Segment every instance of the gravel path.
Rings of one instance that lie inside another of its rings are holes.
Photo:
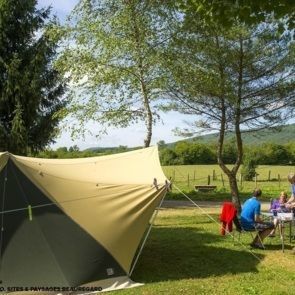
[[[169,200],[164,200],[162,206],[160,207],[165,208],[180,208],[195,207],[195,205],[189,201]],[[221,208],[223,202],[202,201],[195,201],[200,207],[205,208]],[[267,202],[261,202],[262,204],[262,210],[268,210],[269,206],[269,203]]]

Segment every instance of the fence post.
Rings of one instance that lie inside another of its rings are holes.
[[[173,170],[173,180],[175,183],[175,170]]]
[[[196,171],[194,169],[194,182],[196,178]]]
[[[257,173],[255,173],[255,188],[257,188]]]
[[[213,171],[212,177],[213,175],[212,180],[215,181],[216,180],[216,176],[215,169]]]
[[[271,170],[269,170],[268,177],[268,181],[272,180],[271,179]]]
[[[208,175],[208,185],[210,185],[211,179],[210,180],[210,175]]]
[[[281,177],[280,179],[280,174],[278,174],[279,187],[280,189]]]
[[[190,178],[188,173],[187,180],[188,188],[190,185]]]
[[[221,178],[223,186],[224,189],[225,187],[225,182],[224,184],[223,174],[221,172]]]

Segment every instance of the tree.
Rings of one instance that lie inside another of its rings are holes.
[[[64,113],[76,118],[81,123],[78,128],[74,125],[75,131],[83,131],[80,126],[91,120],[99,123],[103,133],[109,125],[124,127],[142,120],[145,120],[146,134],[144,141],[144,147],[150,146],[153,124],[158,117],[156,110],[155,101],[161,94],[164,78],[160,63],[160,54],[158,48],[166,43],[168,34],[167,15],[169,11],[165,6],[160,5],[161,1],[118,0],[104,1],[80,1],[73,13],[71,20],[66,27],[57,30],[64,38],[64,50],[57,64],[58,69],[63,70],[69,77],[75,89],[71,94],[71,104]]]
[[[278,164],[283,165],[288,164],[291,158],[291,154],[288,150],[287,147],[279,144],[270,143],[266,143],[261,146],[262,153],[262,157],[261,157],[265,164],[272,165]]]
[[[203,144],[199,144],[186,141],[181,141],[176,143],[174,151],[178,159],[178,164],[186,165],[191,164],[211,164],[215,162],[214,157],[210,148]]]
[[[159,156],[160,154],[160,159],[161,165],[165,166],[166,165],[174,165],[176,164],[178,160],[177,155],[174,151],[173,149],[167,148],[162,148],[160,151]]]
[[[166,142],[163,140],[161,140],[157,142],[158,148],[161,149],[168,147],[167,146]]]
[[[289,152],[289,157],[291,157],[287,160],[289,160],[288,164],[290,165],[294,165],[295,161],[295,142],[291,142],[287,144],[286,147],[287,151]]]
[[[207,25],[199,24],[198,15],[190,11],[184,16],[181,29],[170,46],[171,52],[166,66],[171,70],[170,92],[175,101],[169,107],[185,113],[203,117],[193,127],[200,127],[204,130],[217,130],[219,134],[217,149],[217,157],[218,163],[223,171],[228,176],[233,200],[237,208],[240,208],[240,203],[236,175],[243,158],[243,152],[242,131],[253,129],[257,130],[285,122],[288,118],[293,116],[293,109],[295,100],[294,85],[294,44],[290,40],[288,34],[282,35],[278,33],[278,23],[265,23],[254,26],[248,26],[237,23],[235,27],[226,30],[219,26],[213,24]],[[224,146],[225,131],[233,131],[237,155],[233,168],[226,166],[223,156]]]
[[[248,1],[240,0],[224,0],[220,1],[210,0],[177,0],[177,5],[184,12],[195,11],[200,15],[205,22],[214,22],[226,28],[226,27],[235,26],[237,18],[242,23],[249,25],[258,24],[267,20],[271,14],[276,20],[284,19],[284,22],[291,31],[295,26],[295,21],[294,2],[289,0],[279,0],[275,1],[263,0],[246,0]],[[279,30],[284,31],[284,26],[282,23]]]
[[[246,154],[246,155],[243,160],[243,165],[241,173],[244,180],[248,181],[252,181],[256,174],[257,163],[257,159],[250,154]]]
[[[30,0],[0,1],[0,116],[0,149],[22,154],[26,154],[30,149],[33,153],[44,148],[47,145],[52,142],[56,134],[59,120],[53,116],[55,112],[59,111],[65,104],[61,101],[61,97],[64,91],[64,84],[61,82],[59,74],[52,68],[52,61],[56,53],[56,40],[51,39],[47,33],[48,27],[53,23],[49,20],[50,10],[46,9],[36,10],[36,1]]]
[[[72,146],[69,148],[69,152],[79,152],[80,150],[78,146],[77,145],[73,145],[75,146]]]
[[[224,163],[229,164],[234,164],[237,158],[237,148],[235,142],[235,140],[231,140],[227,141],[225,139],[225,143],[223,147],[222,155]]]

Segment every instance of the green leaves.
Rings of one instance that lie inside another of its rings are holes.
[[[167,17],[169,10],[159,1],[140,1],[136,0],[126,1],[101,1],[95,2],[81,1],[74,11],[68,24],[59,30],[66,31],[64,42],[64,49],[59,59],[56,63],[57,68],[68,75],[73,87],[70,97],[71,101],[69,108],[71,115],[79,120],[79,124],[90,120],[98,122],[103,133],[109,125],[123,127],[141,120],[145,121],[147,129],[147,143],[149,144],[151,137],[152,123],[157,119],[155,107],[153,101],[159,98],[159,93],[163,88],[163,72],[160,67],[161,61],[161,50],[169,34],[167,23]]]
[[[21,105],[18,101],[16,107],[13,113],[13,118],[11,124],[11,145],[13,145],[17,151],[23,154],[27,153],[26,152],[27,144],[28,137],[27,139],[27,133],[24,120],[23,119],[23,113]]]
[[[208,24],[213,23],[228,29],[234,26],[237,20],[242,23],[248,25],[257,25],[267,20],[269,16],[273,16],[275,20],[285,19],[287,28],[290,30],[294,29],[295,23],[294,2],[287,0],[280,0],[274,1],[262,0],[258,1],[254,0],[249,0],[245,1],[241,0],[225,0],[221,1],[207,0],[177,0],[176,2],[179,8],[187,14],[196,13]]]
[[[18,0],[14,1],[9,0],[1,2],[0,11],[0,113],[1,136],[0,137],[0,150],[8,150],[15,153],[24,154],[29,150],[33,152],[43,148],[52,141],[56,134],[56,130],[59,120],[52,115],[61,108],[64,104],[60,99],[64,90],[64,85],[62,80],[57,71],[52,68],[52,61],[56,53],[56,39],[51,38],[47,27],[54,27],[53,20],[46,23],[49,17],[50,9],[45,9],[37,10],[35,7],[36,1],[31,0],[27,1]]]

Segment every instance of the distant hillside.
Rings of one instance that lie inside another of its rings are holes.
[[[131,147],[123,146],[119,146],[117,147],[93,147],[85,149],[84,151],[88,152],[100,153],[104,153],[109,154],[125,152],[134,150],[142,148],[140,147]]]
[[[295,141],[295,124],[291,124],[289,125],[281,126],[279,131],[275,128],[271,128],[254,132],[246,132],[242,134],[243,141],[245,145],[269,143],[284,144]],[[195,137],[187,140],[191,141],[208,144],[217,142],[218,135],[217,133],[211,134]],[[231,133],[227,133],[225,139],[227,141],[229,141],[235,136]]]
[[[243,141],[245,145],[250,145],[254,144],[259,145],[265,143],[269,143],[284,144],[295,141],[295,124],[291,124],[289,125],[281,126],[279,130],[276,128],[271,128],[267,130],[262,130],[254,132],[246,132],[242,134]],[[126,146],[119,146],[117,147],[94,147],[86,149],[85,151],[95,152],[102,153],[116,153],[133,150],[141,148],[142,147],[134,147],[130,148]],[[218,138],[218,133],[210,134],[187,139],[185,140],[201,143],[207,144],[216,143]],[[234,135],[231,133],[227,133],[225,137],[226,142],[227,142],[234,138]],[[175,146],[176,142],[166,144],[169,146]]]

